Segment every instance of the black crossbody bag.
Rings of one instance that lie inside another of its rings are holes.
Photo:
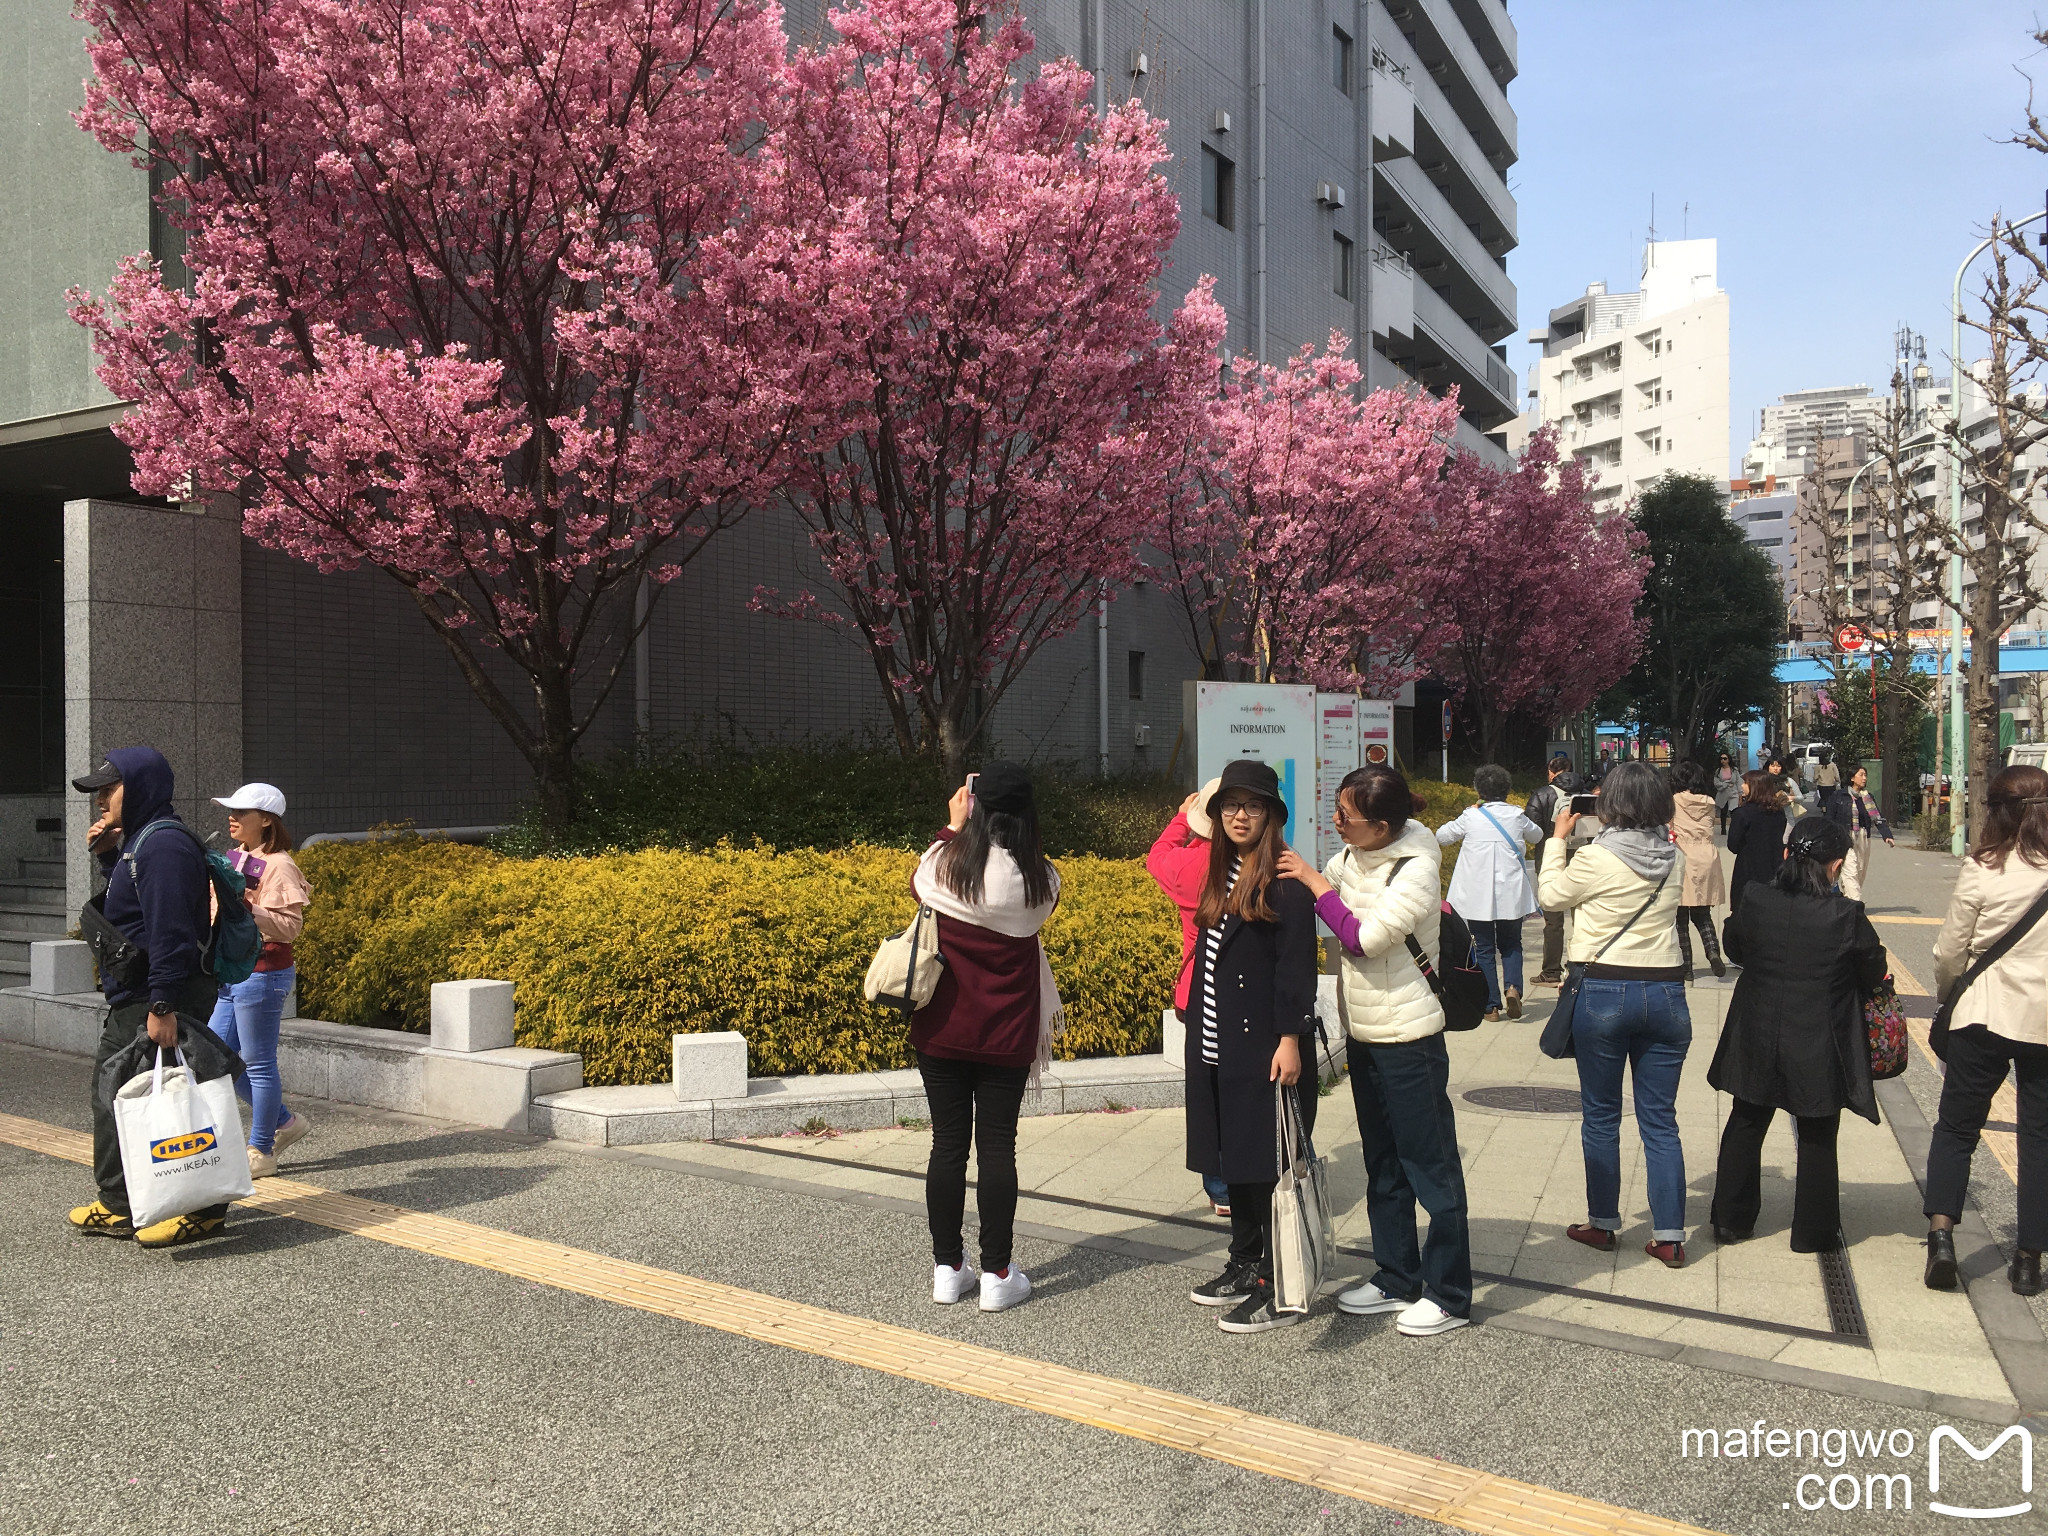
[[[1943,996],[1930,1026],[1929,1046],[1939,1060],[1946,1062],[1948,1039],[1953,1011],[1963,992],[2009,952],[2048,912],[2048,890],[2044,890],[2027,911],[1956,980]]]
[[[1576,1054],[1573,1032],[1573,1015],[1588,965],[1599,961],[1612,946],[1653,906],[1671,875],[1668,870],[1647,899],[1621,928],[1601,947],[1591,962],[1568,963],[1566,979],[1561,988],[1558,999],[1540,1037],[1539,1048],[1544,1055],[1553,1059],[1573,1058]]]

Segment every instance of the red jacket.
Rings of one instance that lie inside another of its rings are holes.
[[[1210,859],[1210,841],[1193,835],[1185,813],[1179,811],[1157,838],[1145,861],[1146,868],[1163,891],[1175,902],[1180,914],[1183,939],[1183,959],[1173,998],[1177,1010],[1187,1007],[1197,935],[1195,916],[1207,876]]]

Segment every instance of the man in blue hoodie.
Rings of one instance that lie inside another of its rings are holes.
[[[105,879],[104,918],[138,953],[127,964],[109,965],[102,954],[101,979],[109,1010],[96,1053],[93,1096],[94,1172],[100,1198],[70,1212],[70,1223],[81,1233],[134,1239],[146,1246],[170,1246],[219,1230],[227,1210],[223,1204],[134,1231],[112,1107],[97,1090],[102,1065],[145,1030],[151,1042],[167,1049],[178,1044],[178,1013],[207,1017],[218,989],[202,964],[202,950],[210,930],[210,880],[203,848],[173,810],[174,773],[161,753],[148,746],[112,750],[95,770],[73,781],[76,790],[94,795],[95,818],[87,837]],[[136,843],[144,829],[156,822],[176,823]],[[137,850],[132,864],[121,852],[133,844]]]

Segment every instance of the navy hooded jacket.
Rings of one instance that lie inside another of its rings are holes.
[[[109,979],[104,990],[110,1006],[182,998],[201,967],[201,950],[210,930],[210,878],[205,856],[195,836],[185,829],[172,806],[174,778],[168,761],[154,747],[115,748],[106,755],[123,776],[122,848],[134,847],[141,829],[158,820],[179,823],[150,834],[136,855],[140,892],[122,851],[97,855],[108,884],[104,906],[106,919],[149,955],[149,970],[146,990],[124,989]]]

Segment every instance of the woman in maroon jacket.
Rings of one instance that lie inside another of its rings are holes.
[[[925,1192],[934,1254],[934,1301],[953,1304],[979,1288],[981,1310],[997,1312],[1020,1304],[1030,1296],[1030,1280],[1011,1259],[1018,1186],[1014,1148],[1021,1101],[1061,1026],[1060,1001],[1038,934],[1057,903],[1060,877],[1043,855],[1029,774],[1014,763],[989,764],[951,798],[949,826],[923,855],[912,883],[919,900],[936,911],[944,970],[931,1001],[913,1015],[910,1036],[930,1107],[933,1135]],[[977,1151],[981,1273],[965,1262],[962,1234],[969,1141]]]

